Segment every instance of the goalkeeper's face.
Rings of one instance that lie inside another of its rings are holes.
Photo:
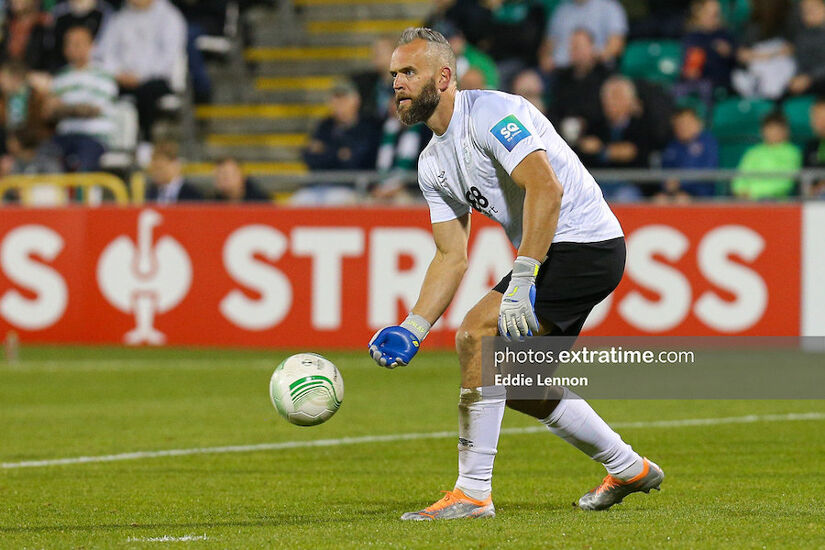
[[[411,125],[428,120],[432,115],[437,107],[440,99],[440,95],[437,90],[434,77],[425,84],[415,97],[408,92],[396,92],[396,104],[398,116],[402,123],[406,125]]]
[[[426,122],[433,114],[438,106],[441,95],[437,87],[438,63],[427,49],[427,43],[419,39],[414,42],[399,46],[393,53],[390,64],[390,73],[393,78],[393,86],[398,117],[405,125],[412,125],[421,122]]]

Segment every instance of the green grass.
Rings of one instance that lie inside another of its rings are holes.
[[[226,454],[209,454],[33,468],[0,469],[0,548],[155,548],[152,537],[206,536],[206,540],[163,544],[191,548],[553,548],[825,548],[825,419],[702,426],[621,428],[626,440],[662,465],[668,475],[659,494],[634,495],[607,513],[583,513],[570,504],[602,478],[603,468],[548,433],[502,435],[493,486],[498,518],[483,521],[410,524],[398,521],[400,513],[422,507],[440,497],[438,490],[450,488],[456,476],[456,440],[445,438]],[[268,377],[285,352],[58,348],[23,349],[23,360],[15,365],[0,364],[0,463],[114,453],[455,430],[459,372],[452,354],[422,353],[410,367],[388,371],[374,366],[361,354],[329,353],[345,377],[346,393],[341,410],[326,424],[311,428],[292,427],[278,417],[267,396]],[[593,406],[610,422],[623,422],[825,411],[823,401],[615,401],[596,401]],[[535,421],[508,411],[504,427],[535,426]]]

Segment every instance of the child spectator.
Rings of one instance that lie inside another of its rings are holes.
[[[734,59],[734,38],[730,31],[723,24],[719,0],[694,0],[691,5],[691,14],[686,35],[683,40],[684,56],[682,76],[685,81],[694,83],[705,81],[713,88],[729,86]]]
[[[666,147],[662,156],[662,167],[666,169],[711,169],[718,168],[718,144],[714,136],[704,128],[703,122],[692,108],[687,108],[678,109],[672,117],[672,122],[674,138]],[[676,179],[669,179],[664,184],[661,196],[683,200],[692,197],[709,197],[715,194],[715,182],[689,181],[682,182]]]
[[[104,24],[113,13],[111,6],[103,0],[70,0],[56,5],[52,13],[54,18],[53,41],[53,53],[51,63],[51,67],[53,71],[59,70],[68,63],[63,51],[66,32],[75,27],[82,26],[89,30],[94,41]]]
[[[65,32],[65,57],[69,63],[54,79],[52,90],[53,97],[52,118],[58,121],[55,140],[63,151],[67,170],[80,172],[95,171],[100,168],[100,159],[115,129],[112,113],[117,95],[117,85],[112,76],[94,66],[90,60],[93,46],[93,34],[86,26],[76,26]]]
[[[742,172],[793,172],[799,170],[802,160],[800,150],[789,142],[789,127],[785,116],[780,112],[775,112],[765,117],[762,123],[762,136],[763,142],[748,149],[739,164],[738,170]],[[762,199],[782,198],[791,195],[794,189],[794,178],[768,178],[750,174],[735,179],[732,183],[732,192],[738,197],[757,200]]]

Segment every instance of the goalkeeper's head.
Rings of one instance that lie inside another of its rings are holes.
[[[443,93],[456,90],[456,57],[446,38],[440,33],[429,28],[411,27],[402,32],[392,56],[390,71],[393,77],[393,84],[398,115],[402,122],[409,125],[425,121],[432,115],[438,105]]]

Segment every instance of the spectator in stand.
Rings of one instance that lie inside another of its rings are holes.
[[[146,200],[163,204],[170,204],[189,201],[198,201],[203,200],[203,195],[197,187],[186,181],[183,176],[182,163],[179,157],[179,145],[172,141],[162,141],[155,144],[148,170],[150,182],[146,190]]]
[[[93,34],[86,26],[76,26],[64,33],[64,54],[69,64],[54,78],[50,110],[53,119],[58,121],[55,140],[63,151],[66,168],[73,172],[78,171],[82,172],[95,171],[100,168],[100,160],[115,130],[112,114],[117,93],[117,85],[112,76],[93,65],[91,58],[93,46]]]
[[[491,31],[492,12],[484,3],[477,0],[433,0],[433,10],[427,17],[423,26],[438,30],[438,25],[444,22],[449,22],[458,28],[470,43],[477,45],[487,42],[489,46]]]
[[[171,0],[182,13],[186,21],[187,27],[187,44],[186,48],[189,72],[191,77],[194,100],[196,104],[210,103],[212,94],[212,83],[206,68],[206,63],[203,55],[197,44],[199,37],[207,35],[218,36],[223,36],[227,7],[227,0]]]
[[[340,81],[333,87],[329,103],[331,115],[320,122],[303,153],[303,157],[310,170],[374,170],[379,137],[380,125],[375,119],[359,116],[360,98],[357,90],[350,80]],[[330,183],[326,182],[307,186],[296,192],[292,198],[292,203],[308,205],[353,203],[356,197],[351,185]]]
[[[795,95],[808,93],[825,94],[825,0],[801,0],[799,5],[802,23],[802,28],[798,30],[794,40],[794,51],[797,67],[797,73],[791,80],[788,87],[790,93]]]
[[[714,136],[704,128],[703,122],[694,109],[686,107],[677,110],[672,117],[672,122],[674,138],[666,147],[662,156],[662,167],[666,169],[717,169],[719,160],[718,144]],[[662,191],[658,197],[663,200],[672,199],[682,203],[692,197],[712,197],[715,193],[715,182],[687,181],[682,182],[677,179],[670,179],[664,182]]]
[[[113,12],[112,8],[105,0],[69,0],[56,5],[52,13],[54,18],[53,39],[53,51],[51,63],[51,69],[55,71],[60,69],[69,63],[64,54],[65,35],[70,29],[80,26],[87,28],[90,32],[93,40],[97,37],[101,29]]]
[[[819,97],[811,108],[810,118],[814,136],[806,145],[804,156],[804,167],[813,168],[825,169],[825,97]],[[821,177],[815,182],[811,192],[812,196],[825,197],[825,177]]]
[[[127,5],[113,16],[110,22],[104,28],[97,47],[97,54],[101,59],[103,69],[114,75],[119,85],[121,94],[135,96],[142,136],[145,141],[151,139],[151,130],[158,115],[158,99],[172,92],[170,85],[176,68],[185,55],[186,39],[186,24],[180,12],[167,0],[128,0]]]
[[[10,9],[2,26],[2,41],[0,41],[0,59],[21,62],[31,70],[40,71],[45,71],[50,68],[49,33],[51,18],[48,14],[41,11],[37,0],[10,0]]]
[[[479,82],[477,78],[471,77],[473,89],[499,89],[499,76],[497,68],[492,58],[485,53],[468,42],[461,30],[448,22],[444,22],[433,28],[445,36],[456,55],[457,80],[461,82],[466,73],[472,69],[479,71],[483,76],[483,81]]]
[[[698,91],[709,106],[712,102],[713,90],[717,88],[728,88],[735,59],[735,41],[733,35],[725,26],[722,18],[719,0],[694,0],[691,4],[690,18],[687,27],[687,32],[683,40],[684,57],[682,71],[682,80],[688,87],[682,87],[682,91]]]
[[[458,84],[458,88],[462,90],[483,90],[487,88],[484,74],[478,68],[469,68],[459,79]]]
[[[380,120],[386,117],[393,99],[392,78],[388,70],[392,53],[395,47],[395,37],[384,36],[379,38],[372,44],[372,66],[369,70],[352,75],[352,80],[358,89],[361,100],[361,116],[374,117]]]
[[[643,107],[637,96],[635,86],[631,80],[623,76],[612,76],[603,84],[601,91],[601,101],[605,119],[577,142],[576,148],[585,164],[591,167],[612,168],[646,168],[651,150],[650,124],[645,116]],[[632,200],[641,197],[639,187],[627,182],[618,182],[605,190],[605,195],[614,200]]]
[[[559,130],[562,136],[570,143],[575,143],[581,135],[601,123],[603,116],[601,106],[600,91],[604,83],[610,75],[610,71],[600,59],[591,33],[582,27],[572,33],[569,46],[570,65],[556,71],[550,108],[549,117]]]
[[[243,170],[237,159],[228,157],[221,160],[216,164],[214,174],[214,185],[217,192],[217,199],[229,202],[269,202],[270,198],[265,192],[261,190],[255,181],[244,175]]]
[[[615,0],[566,0],[555,9],[550,21],[539,54],[539,66],[544,74],[550,74],[554,69],[566,67],[571,64],[570,50],[571,38],[574,32],[579,29],[586,29],[593,38],[598,56],[602,62],[612,65],[624,49],[628,25],[626,13],[621,4]]]
[[[792,48],[788,40],[791,34],[789,14],[792,10],[791,0],[753,0],[750,18],[744,30],[740,46],[736,53],[736,58],[741,67],[733,71],[732,78],[732,86],[741,96],[778,99],[785,93],[787,86],[795,71],[795,64],[792,54]]]
[[[635,13],[629,13],[630,25],[629,35],[631,39],[640,39],[663,38],[680,40],[684,34],[685,16],[688,11],[691,0],[634,0],[632,7],[628,2],[623,3],[628,11],[632,11]]]
[[[403,125],[396,115],[396,103],[392,100],[388,115],[382,127],[382,134],[376,162],[376,169],[381,175],[380,181],[371,191],[372,197],[380,201],[401,203],[412,201],[412,195],[409,191],[409,187],[417,187],[415,175],[410,180],[410,172],[416,170],[418,158],[420,153],[430,140],[432,133],[426,125],[420,123],[410,126]],[[412,181],[412,186],[408,185]]]
[[[511,92],[525,98],[539,110],[544,114],[548,111],[545,100],[545,85],[543,80],[536,70],[532,69],[525,69],[516,75],[511,86]]]
[[[37,136],[38,142],[44,141],[50,137],[51,131],[47,117],[47,95],[39,89],[32,86],[27,79],[27,67],[18,61],[7,61],[0,68],[0,129],[3,146],[5,149],[6,137],[16,130],[25,127]]]
[[[482,4],[491,10],[491,25],[488,37],[489,45],[484,44],[484,50],[494,59],[502,82],[512,87],[512,81],[517,73],[529,67],[536,67],[538,62],[537,55],[542,42],[548,18],[548,3],[543,0],[484,0]]]
[[[800,169],[802,156],[798,148],[789,142],[789,127],[785,116],[780,112],[774,112],[765,117],[762,123],[762,143],[749,148],[741,160],[737,169],[742,172],[794,172]],[[749,175],[736,178],[732,183],[732,191],[737,197],[756,200],[781,198],[790,196],[794,189],[794,178],[768,178]]]

